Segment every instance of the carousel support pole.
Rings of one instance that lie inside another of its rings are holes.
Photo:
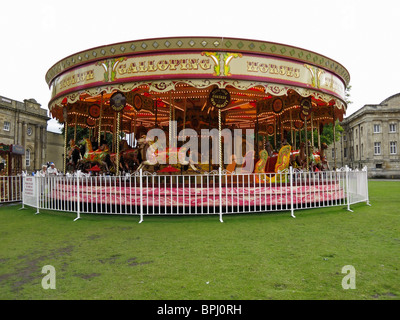
[[[172,127],[172,103],[171,92],[170,90],[169,105],[169,143],[168,145],[170,149],[172,147],[171,142],[172,144],[172,131],[171,133]]]
[[[119,156],[119,147],[120,123],[120,112],[118,112],[117,116],[116,141],[116,152],[117,156],[116,161],[116,176],[120,175],[119,174],[119,165],[120,161]]]
[[[307,117],[305,117],[305,125],[304,123],[305,131],[305,140],[306,156],[306,169],[308,173],[309,170],[308,166],[309,162],[308,147],[308,143],[307,139],[308,141],[307,132]]]
[[[222,215],[222,170],[223,166],[222,161],[222,133],[221,114],[221,109],[218,109],[218,114],[219,134],[219,195],[220,199],[219,204],[220,218],[220,222],[223,222]]]
[[[116,142],[117,136],[116,138],[118,131],[117,133],[116,129],[118,125],[116,121],[115,116],[113,122],[113,126],[114,132],[112,142],[112,152],[116,152]]]
[[[173,125],[173,147],[175,148],[177,147],[176,143],[177,145],[177,140],[175,138],[177,135],[176,129],[177,130],[175,125]],[[176,110],[174,106],[172,106],[172,113],[173,111],[172,117],[172,121],[175,121],[176,117]]]
[[[313,120],[313,112],[311,112],[311,133],[312,149],[314,146],[314,135]]]
[[[136,135],[137,121],[137,112],[135,112],[134,123],[134,127],[133,131],[134,141],[135,139],[137,140],[139,139],[136,139]]]
[[[209,157],[208,158],[208,169],[210,173],[212,168],[211,163],[212,161],[211,152],[208,152]],[[210,132],[211,129],[211,114],[209,111],[208,116],[208,128]],[[208,137],[209,143],[212,142],[212,138],[210,136]],[[210,143],[209,146],[211,145]],[[209,108],[208,110],[210,110]]]
[[[100,148],[101,142],[101,126],[103,110],[103,91],[101,94],[101,101],[100,112],[99,121],[98,138],[98,145]]]
[[[299,129],[299,145],[300,147],[302,137],[301,134],[301,129]]]
[[[321,150],[320,134],[320,124],[318,119],[317,123],[317,127],[318,143],[318,150]]]
[[[275,150],[277,150],[276,139],[276,132],[277,126],[276,121],[276,117],[274,117],[274,146]]]
[[[290,123],[291,139],[291,143],[293,146],[293,131],[292,116],[292,110],[290,110]]]
[[[259,130],[258,113],[258,108],[256,105],[256,117],[255,132],[256,146],[255,155],[255,159],[259,159]]]
[[[187,99],[185,99],[184,108],[184,112],[183,127],[183,131],[185,128],[186,121],[187,109]]]
[[[65,119],[64,126],[64,160],[63,158],[64,164],[64,175],[66,174],[67,160],[67,142],[68,128],[68,124],[67,119]]]
[[[336,165],[337,167],[336,160],[336,133],[335,124],[335,120],[334,107],[333,110],[333,135],[334,151],[334,167],[336,172]]]
[[[218,112],[218,116],[219,132],[218,148],[219,150],[219,166],[222,171],[223,166],[222,161],[222,130],[221,115],[221,111],[219,108]]]
[[[74,134],[74,142],[76,142],[77,128],[77,113],[75,116]]]
[[[157,122],[158,118],[157,120],[158,116],[158,102],[156,98],[155,103],[155,111],[154,109],[155,113],[155,128],[159,127],[158,126]]]

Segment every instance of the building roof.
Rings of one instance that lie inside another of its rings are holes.
[[[399,99],[400,102],[400,93],[396,93],[398,94],[395,94],[389,97],[382,101],[379,105],[383,106],[384,105],[388,105],[391,101]]]
[[[346,123],[354,120],[357,119],[363,115],[367,113],[386,112],[399,112],[400,110],[400,92],[389,97],[384,100],[379,104],[369,104],[365,105],[361,108],[343,120],[342,123]]]

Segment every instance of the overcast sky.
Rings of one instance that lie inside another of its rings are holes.
[[[341,63],[350,72],[351,80],[350,103],[346,117],[366,104],[378,104],[388,97],[400,92],[400,0],[336,0],[332,1],[316,0],[273,0],[250,0],[246,1],[210,0],[197,1],[185,0],[118,1],[64,0],[15,0],[0,2],[0,54],[1,62],[0,95],[20,101],[34,97],[46,110],[50,97],[50,91],[45,81],[45,74],[52,65],[71,54],[94,47],[119,42],[149,38],[177,36],[209,36],[242,38],[268,41],[291,45],[317,52]],[[55,121],[49,121],[48,130],[55,131]]]

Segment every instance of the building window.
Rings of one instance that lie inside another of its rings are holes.
[[[382,163],[377,163],[376,165],[376,169],[382,169],[383,168]]]
[[[332,157],[334,160],[335,156],[335,150],[336,149],[332,148]]]
[[[25,158],[26,163],[26,167],[29,167],[30,165],[30,149],[26,149]]]
[[[395,141],[391,141],[390,144],[390,154],[397,154],[397,142]]]
[[[374,154],[376,155],[380,155],[381,153],[381,143],[379,142],[375,142],[374,145]]]
[[[374,124],[374,133],[380,133],[381,132],[381,128],[380,124]]]
[[[343,135],[343,141],[347,141],[347,136],[345,135]]]
[[[396,124],[395,123],[391,123],[390,125],[389,123],[389,132],[391,133],[395,133],[396,131]]]
[[[4,121],[4,125],[3,130],[6,131],[10,131],[11,125],[12,124],[8,121]]]
[[[344,158],[347,158],[347,149],[345,146],[344,151]]]
[[[32,132],[32,127],[29,126],[27,129],[27,135],[30,136],[31,136],[33,131]]]

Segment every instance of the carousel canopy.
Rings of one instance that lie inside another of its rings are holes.
[[[336,119],[342,120],[346,110],[345,89],[351,79],[348,71],[336,61],[311,51],[287,45],[261,41],[229,38],[183,37],[140,40],[120,43],[89,49],[62,59],[49,69],[45,77],[52,94],[49,107],[52,116],[60,121],[86,127],[115,132],[117,113],[121,116],[119,129],[127,133],[138,132],[138,128],[167,127],[172,115],[181,127],[197,129],[207,127],[216,123],[216,113],[220,108],[224,127],[241,128],[254,128],[256,123],[268,134],[273,134],[278,121],[282,130],[299,130],[305,126],[329,123]],[[124,104],[118,106],[109,101],[116,92],[123,93]],[[216,93],[216,89],[224,90]]]

